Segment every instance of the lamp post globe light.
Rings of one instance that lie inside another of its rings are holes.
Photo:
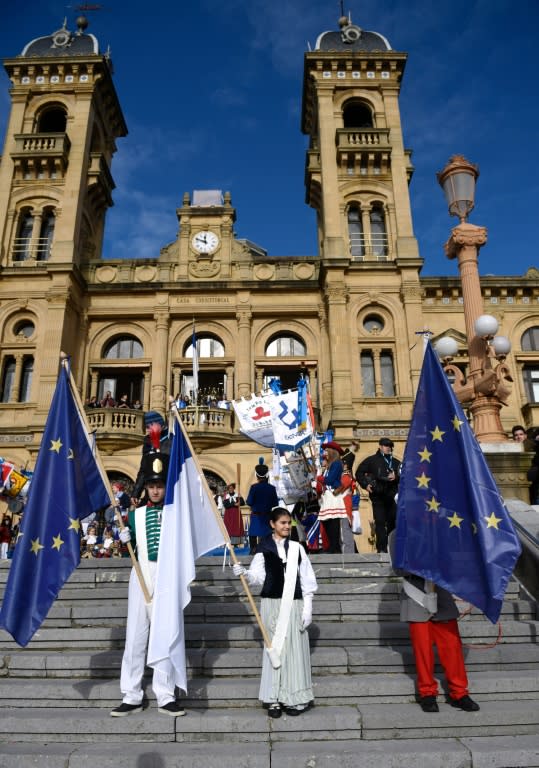
[[[508,441],[501,423],[500,413],[502,405],[506,405],[511,389],[512,376],[504,361],[510,349],[510,341],[505,337],[496,335],[499,323],[493,316],[484,314],[478,267],[478,250],[487,242],[487,229],[471,224],[466,220],[475,203],[475,183],[479,175],[478,167],[459,155],[454,155],[437,177],[446,197],[450,214],[459,217],[460,223],[452,231],[449,239],[444,247],[448,259],[457,258],[461,282],[469,362],[467,379],[449,362],[457,350],[449,351],[445,339],[440,339],[436,346],[439,357],[444,361],[444,368],[460,374],[456,376],[453,386],[459,401],[469,407],[474,431],[479,443],[496,443]]]

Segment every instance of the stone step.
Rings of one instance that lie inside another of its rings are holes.
[[[2,711],[14,708],[68,708],[109,709],[118,704],[121,698],[118,673],[116,679],[72,679],[62,678],[41,680],[39,686],[39,699],[35,700],[35,678],[4,678],[0,683],[0,707]],[[415,676],[403,672],[390,674],[314,674],[313,679],[316,707],[347,705],[361,706],[367,703],[415,703],[414,682]],[[236,670],[235,675],[227,678],[209,677],[190,678],[188,695],[182,698],[188,708],[199,709],[203,706],[210,709],[257,707],[258,701],[260,665],[251,677]],[[470,689],[478,702],[511,700],[517,692],[519,700],[532,700],[535,707],[539,696],[539,671],[492,670],[488,672],[472,672],[469,676]],[[150,673],[143,683],[150,706],[155,706]],[[440,672],[437,676],[442,691],[442,676]],[[441,693],[440,702],[446,698]]]
[[[46,627],[90,626],[103,625],[125,626],[127,615],[127,599],[111,598],[107,600],[91,601],[85,600],[72,602],[58,601],[52,606],[44,623]],[[399,621],[400,605],[399,600],[365,600],[355,598],[347,601],[333,600],[321,600],[317,598],[314,603],[313,610],[315,622],[360,620],[367,621]],[[233,602],[189,603],[184,614],[186,622],[215,622],[240,623],[253,621],[253,614],[247,602],[243,600],[237,600]],[[517,617],[521,620],[536,620],[536,604],[529,600],[506,600],[501,615],[501,621]],[[462,619],[480,621],[484,618],[480,611],[474,609]],[[464,612],[469,607],[459,606]]]
[[[407,624],[396,621],[364,621],[320,622],[314,621],[309,630],[312,645],[345,647],[384,644],[409,644],[409,639]],[[54,649],[58,648],[103,650],[122,646],[126,630],[120,626],[108,626],[51,628],[44,624],[34,636],[28,648]],[[196,622],[185,622],[186,642],[188,646],[220,647],[224,644],[230,647],[247,647],[260,643],[260,630],[254,623]],[[539,622],[534,620],[522,621],[506,620],[502,626],[503,643],[528,643],[539,635]],[[460,621],[461,634],[464,642],[486,644],[496,642],[498,635],[498,628],[487,621],[469,621]],[[18,646],[7,632],[0,630],[0,652],[13,652]]]
[[[38,677],[43,679],[73,677],[77,679],[86,678],[119,678],[123,648],[98,652],[93,651],[61,650],[38,651],[27,649],[3,655],[0,666],[0,685],[3,677]],[[397,673],[414,671],[414,662],[410,644],[396,648],[367,646],[345,648],[316,646],[312,648],[311,661],[314,674],[339,674],[348,672],[361,675],[377,672]],[[235,677],[240,670],[242,675],[259,675],[262,649],[259,644],[252,648],[214,648],[210,649],[190,648],[187,653],[187,664],[189,676]],[[465,649],[466,665],[468,670],[533,670],[539,666],[539,645],[532,643],[515,645],[502,643],[487,649]]]
[[[42,768],[126,768],[153,766],[164,768],[299,768],[306,766],[321,768],[389,768],[439,768],[443,764],[444,768],[536,768],[539,764],[539,736],[521,735],[438,739],[337,740],[317,741],[315,746],[302,742],[278,741],[274,743],[250,742],[248,749],[238,748],[238,744],[221,742],[182,744],[180,748],[176,743],[142,743],[122,744],[99,741],[94,744],[75,740],[68,744],[6,743],[1,745],[2,768],[27,768],[38,764]]]
[[[195,742],[216,742],[235,743],[293,741],[314,742],[344,739],[364,740],[424,738],[427,729],[429,738],[466,738],[476,736],[537,735],[539,731],[539,700],[522,700],[484,701],[479,712],[463,713],[439,698],[440,713],[425,715],[416,703],[341,705],[316,706],[300,717],[286,716],[273,721],[261,706],[217,709],[191,707],[186,717],[176,719],[159,714],[152,701],[144,712],[129,717],[113,718],[102,708],[74,708],[68,709],[24,708],[24,718],[19,708],[2,710],[2,732],[9,735],[9,742],[93,742],[97,736],[108,743],[141,741],[190,743]]]

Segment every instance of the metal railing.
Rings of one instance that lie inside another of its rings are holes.
[[[12,256],[12,262],[39,261],[47,261],[50,257],[52,243],[50,238],[44,237],[37,238],[17,237],[13,241]]]
[[[389,242],[387,234],[377,234],[373,235],[358,235],[350,237],[350,251],[353,259],[360,260],[368,259],[384,261],[387,260],[389,252]]]

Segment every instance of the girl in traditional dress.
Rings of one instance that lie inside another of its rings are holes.
[[[299,543],[290,540],[291,516],[286,508],[274,507],[270,514],[270,525],[273,533],[263,538],[248,570],[238,563],[233,566],[233,571],[236,576],[244,575],[250,585],[262,585],[261,616],[263,623],[272,639],[271,659],[268,653],[264,651],[259,697],[268,711],[270,717],[279,718],[283,711],[290,716],[300,715],[308,709],[314,699],[311,676],[309,637],[306,630],[312,621],[312,600],[317,584],[310,560]]]

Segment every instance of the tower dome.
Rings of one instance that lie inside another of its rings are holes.
[[[21,57],[30,58],[56,57],[67,56],[83,56],[99,54],[99,46],[95,35],[85,33],[88,23],[86,17],[79,16],[76,21],[77,25],[77,32],[72,32],[67,29],[67,18],[61,28],[47,36],[36,38],[26,45],[20,55]]]
[[[339,20],[340,31],[326,31],[319,35],[316,42],[315,50],[328,51],[380,51],[391,50],[391,46],[386,38],[382,35],[376,32],[363,30],[358,26],[352,23],[351,17],[343,16]]]

